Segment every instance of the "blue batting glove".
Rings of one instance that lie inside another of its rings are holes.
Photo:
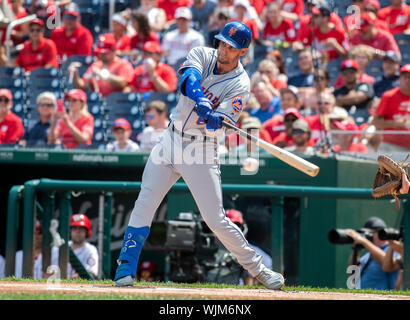
[[[208,118],[206,122],[206,129],[217,130],[221,128],[222,128],[222,122],[224,118],[222,116],[212,113],[208,115]]]
[[[213,104],[212,103],[210,100],[204,97],[202,97],[197,100],[197,115],[205,120],[207,120],[209,115],[212,111]]]

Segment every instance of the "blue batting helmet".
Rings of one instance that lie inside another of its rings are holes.
[[[252,39],[252,33],[248,26],[238,21],[234,21],[226,24],[223,28],[220,33],[215,36],[215,38],[224,42],[237,49],[248,48]]]

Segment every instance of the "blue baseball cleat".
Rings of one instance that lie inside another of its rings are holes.
[[[136,277],[138,261],[143,245],[149,234],[150,230],[149,226],[138,228],[128,226],[125,232],[123,244],[120,255],[118,259],[118,265],[114,279],[117,286],[132,286]]]

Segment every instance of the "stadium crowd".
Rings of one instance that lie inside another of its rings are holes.
[[[328,2],[324,0],[146,0],[125,2],[126,6],[111,16],[100,11],[86,18],[87,10],[70,0],[60,2],[9,0],[0,3],[0,145],[56,147],[70,149],[82,147],[105,149],[111,151],[148,151],[168,123],[167,116],[178,101],[178,68],[192,47],[204,45],[215,47],[214,37],[229,20],[240,20],[251,28],[253,35],[250,51],[241,61],[251,78],[251,97],[237,125],[245,129],[257,129],[262,139],[291,151],[308,154],[391,152],[407,152],[410,146],[410,6],[403,0],[363,0]],[[235,134],[228,134],[222,148],[228,152],[247,143]],[[34,13],[38,17],[11,29],[9,41],[6,35],[7,26],[14,20],[26,17]],[[124,102],[117,94],[136,97]],[[122,108],[115,103],[122,100]]]

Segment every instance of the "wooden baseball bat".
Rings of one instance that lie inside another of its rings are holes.
[[[271,154],[284,162],[308,175],[314,177],[319,173],[319,167],[300,157],[294,154],[274,145],[252,135],[230,123],[224,120],[223,119],[222,125],[227,128],[232,129],[245,138],[248,139]],[[194,109],[195,113],[197,111],[197,107],[195,105]]]

